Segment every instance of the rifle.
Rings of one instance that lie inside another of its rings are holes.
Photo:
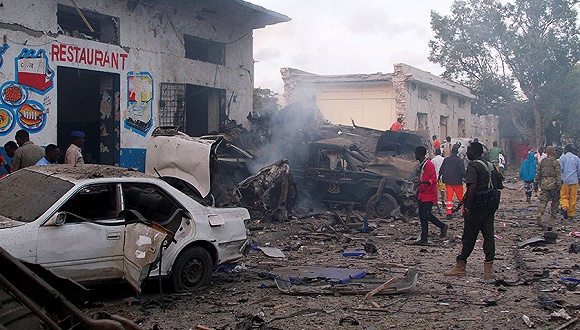
[[[460,210],[463,206],[465,202],[465,196],[459,203],[452,211],[452,213],[455,213]]]

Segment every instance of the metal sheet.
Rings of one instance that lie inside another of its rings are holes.
[[[124,275],[126,280],[132,285],[134,289],[140,292],[140,286],[142,282],[147,276],[149,272],[149,266],[156,261],[159,256],[160,248],[166,236],[165,232],[160,231],[141,223],[136,223],[132,224],[128,224],[125,229],[125,238],[124,254],[125,258],[124,263]]]
[[[203,198],[209,194],[211,186],[211,176],[210,163],[213,144],[220,141],[210,141],[188,136],[182,133],[172,136],[153,136],[149,139],[147,147],[147,154],[145,172],[152,175],[166,177],[172,177],[181,179],[193,185],[198,191]]]

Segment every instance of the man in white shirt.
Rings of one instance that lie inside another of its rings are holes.
[[[445,158],[441,155],[441,149],[435,149],[435,156],[431,160],[435,168],[437,178],[439,178],[439,171]],[[444,199],[445,184],[444,184],[440,181],[438,181],[437,185],[440,196],[440,202],[443,203]]]

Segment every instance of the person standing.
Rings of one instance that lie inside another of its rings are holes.
[[[76,166],[84,164],[84,159],[82,153],[82,149],[81,149],[84,145],[84,140],[85,136],[84,132],[80,131],[74,131],[70,133],[72,138],[71,144],[68,148],[65,154],[64,163],[67,164],[71,164]]]
[[[452,219],[453,197],[455,195],[459,201],[463,200],[464,195],[463,184],[463,179],[465,178],[466,172],[463,160],[460,159],[458,155],[458,148],[454,146],[452,149],[452,155],[444,159],[441,169],[438,176],[445,185],[446,195],[446,216],[448,220]]]
[[[415,157],[420,163],[418,170],[418,202],[419,216],[421,227],[421,237],[412,244],[417,245],[424,245],[428,244],[428,227],[429,221],[441,229],[440,237],[446,237],[448,226],[435,217],[432,213],[432,208],[434,203],[437,203],[437,178],[434,166],[430,159],[426,157],[427,149],[422,146],[415,147]]]
[[[10,159],[14,159],[14,154],[18,146],[15,141],[9,141],[4,144],[4,149],[6,154]],[[11,163],[8,163],[5,158],[3,164],[8,174],[10,174],[12,171]]]
[[[499,146],[498,148],[498,144],[495,140],[492,144],[492,148],[489,149],[489,161],[497,168],[495,169],[499,171],[499,156],[501,152],[502,154],[502,150]]]
[[[569,144],[565,146],[564,153],[560,158],[559,161],[561,169],[561,174],[562,186],[560,192],[560,204],[564,219],[570,219],[572,220],[575,215],[577,198],[578,196],[578,181],[580,177],[580,158],[573,153],[573,146]]]
[[[441,149],[436,149],[435,152],[435,157],[432,158],[431,161],[435,167],[436,177],[439,178],[439,172],[443,162],[445,158],[441,156]],[[438,180],[437,185],[438,190],[439,192],[441,204],[443,204],[444,198],[444,189],[445,187],[443,183]]]
[[[537,181],[539,184],[541,189],[540,194],[540,199],[536,224],[540,227],[544,228],[549,232],[555,225],[556,216],[559,205],[559,194],[561,187],[561,170],[559,161],[555,158],[556,154],[555,148],[552,146],[547,146],[546,151],[547,157],[545,158],[539,163],[537,173]],[[550,219],[547,227],[544,226],[542,219],[545,210],[548,203],[550,203]]]
[[[392,131],[398,132],[402,130],[403,126],[402,124],[403,120],[400,116],[395,123],[394,122],[390,128],[391,132]]]
[[[534,182],[536,175],[536,170],[537,166],[533,151],[529,151],[527,157],[522,164],[519,173],[520,178],[524,181],[524,187],[526,199],[526,202],[530,203],[533,190]]]
[[[14,156],[12,162],[12,172],[16,171],[22,168],[35,165],[37,161],[43,157],[45,153],[44,149],[40,146],[35,145],[30,139],[29,134],[26,130],[20,130],[16,132],[15,138],[19,148],[14,151]]]
[[[451,137],[447,136],[446,138],[446,142],[444,143],[442,147],[443,151],[443,157],[447,158],[448,157],[452,155],[452,148]]]
[[[467,150],[467,155],[470,161],[466,173],[466,180],[467,189],[463,211],[464,225],[462,237],[462,246],[460,254],[456,258],[456,266],[443,274],[446,276],[466,276],[466,266],[467,260],[474,248],[479,232],[481,232],[483,237],[483,251],[485,255],[484,266],[484,279],[493,279],[493,263],[495,255],[494,224],[494,217],[499,204],[500,195],[498,190],[503,188],[502,182],[503,178],[491,163],[482,160],[483,150],[483,146],[479,143],[471,142]]]
[[[499,154],[499,159],[498,166],[500,174],[503,176],[505,171],[505,167],[506,163],[505,158],[502,153]]]
[[[36,166],[46,165],[57,164],[58,160],[60,156],[60,150],[57,146],[53,144],[49,144],[45,149],[45,156],[38,161],[35,165]]]
[[[438,140],[436,135],[433,135],[432,138],[433,142],[432,143],[433,148],[433,152],[435,152],[435,150],[440,149],[441,145],[441,144]]]

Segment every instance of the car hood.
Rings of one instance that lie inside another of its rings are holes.
[[[27,223],[25,222],[17,221],[1,216],[0,217],[0,229],[11,228],[21,226]]]
[[[204,199],[209,194],[213,177],[214,170],[216,159],[215,148],[222,140],[206,140],[194,137],[182,133],[178,133],[173,135],[153,135],[149,140],[147,146],[145,173],[163,177],[171,177],[183,180],[193,185]]]

